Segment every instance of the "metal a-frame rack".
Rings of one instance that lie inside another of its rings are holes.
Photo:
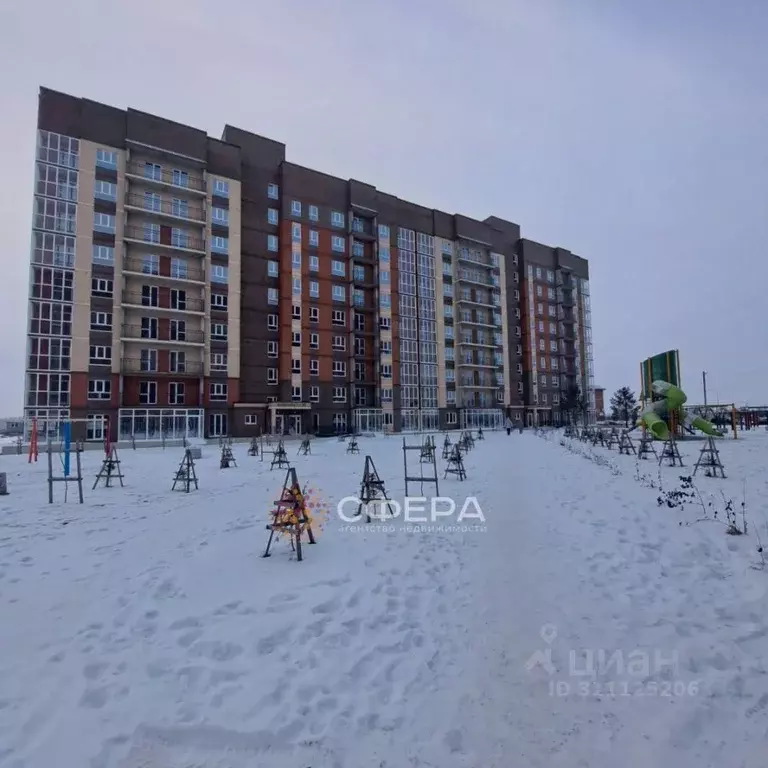
[[[284,533],[289,535],[292,548],[296,553],[297,561],[303,561],[301,535],[306,531],[309,543],[316,544],[311,525],[311,521],[305,504],[304,495],[298,480],[295,468],[288,467],[280,498],[274,502],[275,506],[271,513],[271,522],[266,526],[270,533],[266,548],[263,557],[269,557],[272,543],[275,536]]]
[[[360,503],[357,511],[356,516],[362,516],[364,506],[366,511],[366,522],[370,524],[371,518],[369,504],[372,502],[387,502],[381,504],[381,507],[386,507],[390,515],[395,516],[385,488],[384,482],[379,475],[374,463],[370,455],[366,455],[363,475],[359,499]]]
[[[423,443],[408,445],[406,438],[404,436],[403,441],[404,471],[405,495],[409,497],[409,484],[417,482],[420,483],[420,491],[422,496],[424,483],[432,483],[435,487],[435,495],[439,497],[439,484],[436,461],[424,464],[419,463],[420,472],[428,471],[431,467],[431,474],[410,475],[408,465],[408,452],[418,452],[420,457],[423,449]]]
[[[120,486],[124,488],[123,475],[121,469],[116,445],[112,444],[109,454],[103,460],[102,465],[95,479],[92,490],[96,489],[99,482],[103,479],[105,488],[112,487],[111,482],[113,478],[119,478]]]

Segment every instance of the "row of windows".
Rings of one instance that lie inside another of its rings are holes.
[[[90,379],[88,383],[88,399],[93,401],[100,400],[110,400],[112,395],[112,383],[110,379]],[[158,389],[157,382],[151,381],[141,381],[139,385],[139,405],[153,405],[157,403],[157,395]],[[184,405],[186,390],[184,382],[168,382],[168,404],[173,405]],[[209,382],[209,398],[211,402],[227,402],[228,386],[226,382]]]

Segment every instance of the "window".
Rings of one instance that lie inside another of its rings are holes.
[[[538,285],[536,287],[536,296],[540,298],[543,296],[543,291],[542,286]]]
[[[110,365],[112,358],[112,348],[108,346],[90,345],[89,362],[92,365]]]
[[[539,302],[537,304],[537,313],[541,315],[543,315],[544,314],[544,310],[543,303]],[[519,309],[518,312],[517,317],[519,317]]]
[[[182,382],[169,382],[168,387],[168,400],[170,405],[183,405],[185,401],[185,384]]]
[[[267,317],[267,324],[269,330],[278,330],[278,314],[269,314]]]
[[[113,281],[108,279],[98,278],[92,278],[91,283],[91,287],[92,295],[96,296],[109,297],[113,295]]]
[[[226,310],[228,306],[228,298],[227,294],[221,294],[211,293],[211,310]]]
[[[148,339],[158,339],[158,319],[155,318],[141,317],[140,334],[141,338]]]
[[[100,245],[94,244],[92,248],[92,261],[97,263],[114,264],[114,248],[110,246]],[[63,264],[60,266],[74,266],[69,264]]]
[[[109,400],[111,395],[111,381],[107,379],[98,379],[96,380],[89,380],[88,385],[88,400]]]
[[[315,376],[319,375],[319,364],[318,360],[310,360],[309,367],[309,371],[311,376]]]
[[[278,251],[278,237],[274,235],[267,235],[267,247],[269,251],[276,252]]]
[[[392,350],[392,346],[390,341],[381,341],[380,343],[381,353],[386,355],[391,354]]]
[[[211,222],[214,224],[229,225],[229,211],[225,208],[211,208]]]
[[[319,245],[319,235],[318,231],[314,230],[309,230],[309,245],[316,247]]]
[[[189,186],[189,176],[187,171],[176,169],[172,169],[172,183],[174,186],[183,187],[185,188]]]
[[[259,422],[258,415],[256,414],[245,414],[244,419],[244,424],[248,426],[258,426]]]
[[[292,223],[292,241],[300,243],[301,241],[301,225],[297,223]]]
[[[117,165],[117,153],[113,151],[102,149],[97,149],[96,154],[96,166],[111,169],[116,169]]]
[[[109,233],[115,233],[115,217],[111,215],[103,213],[95,212],[94,215],[94,220],[93,227],[94,231]]]
[[[111,330],[112,326],[112,313],[104,312],[98,312],[92,311],[90,315],[90,327],[94,330]]]
[[[211,250],[213,253],[224,254],[228,254],[228,238],[220,236],[212,236],[211,241]]]
[[[542,270],[540,267],[536,267],[535,271],[536,279],[541,281],[542,277]]]
[[[268,263],[268,276],[276,278],[279,276],[279,262],[271,260]]]
[[[157,371],[157,361],[158,359],[157,350],[151,349],[140,349],[140,370],[144,372],[152,372]]]
[[[380,283],[385,284],[391,283],[390,282],[390,273],[387,271],[380,271],[379,276]]]
[[[387,317],[381,317],[379,321],[380,328],[383,330],[391,329],[391,318]]]
[[[274,340],[268,340],[267,343],[267,356],[275,359],[278,355],[278,342]]]
[[[268,223],[271,225],[277,225],[279,221],[279,214],[278,210],[273,208],[269,208],[267,213]]]
[[[148,179],[157,181],[162,180],[162,170],[160,165],[155,163],[145,162],[143,172],[143,176]]]
[[[219,402],[226,401],[227,397],[227,392],[228,386],[226,382],[211,382],[209,386],[209,399],[213,402]]]
[[[301,216],[302,209],[302,205],[300,201],[292,200],[291,203],[291,216]]]
[[[292,294],[295,296],[301,296],[301,278],[292,278]]]
[[[391,308],[391,296],[388,294],[381,294],[379,303],[381,308]]]
[[[301,347],[301,332],[293,331],[292,334],[292,347]]]
[[[346,389],[343,387],[333,387],[333,402],[338,403],[342,403],[346,402]]]
[[[343,213],[336,211],[331,211],[331,222],[332,226],[339,227],[344,227],[345,223],[345,217]]]
[[[309,307],[309,322],[319,322],[319,307]]]
[[[354,241],[352,247],[352,253],[354,257],[364,257],[364,245],[360,242]]]
[[[546,374],[541,374],[539,377],[539,385],[543,387],[546,387],[547,383],[547,378]]]
[[[228,363],[228,357],[226,353],[219,352],[211,353],[210,367],[212,371],[227,371]]]
[[[171,213],[175,217],[189,218],[189,206],[188,201],[177,198],[172,198]]]
[[[291,361],[291,368],[292,374],[301,374],[301,358],[293,358]]]
[[[142,226],[142,239],[146,242],[160,243],[160,225],[146,222]]]
[[[539,339],[539,348],[542,352],[543,351],[545,350],[545,343],[544,339]]]
[[[302,386],[292,386],[292,401],[302,401]]]
[[[344,326],[346,323],[346,315],[345,311],[341,310],[337,310],[333,309],[332,312],[332,324],[337,325]]]
[[[278,382],[278,372],[277,368],[268,368],[267,371],[267,383],[271,385],[276,385]]]
[[[319,334],[314,332],[310,334],[309,347],[316,350],[319,349]]]
[[[301,306],[296,304],[292,304],[291,313],[292,319],[301,320]]]
[[[228,267],[217,264],[211,264],[211,282],[215,283],[224,284],[228,283]]]
[[[221,197],[228,198],[229,196],[229,182],[223,179],[214,179],[213,190],[213,194]]]
[[[292,267],[297,268],[301,267],[301,251],[292,251]]]
[[[217,340],[226,340],[228,335],[227,330],[227,325],[222,323],[211,323],[211,338]]]
[[[546,277],[547,277],[547,281],[551,283],[554,282],[554,272],[551,270],[547,270]]]
[[[346,376],[346,362],[334,360],[332,364],[332,372],[333,376]]]
[[[540,368],[545,371],[547,367],[546,362],[546,358],[542,356],[541,358],[540,356]]]
[[[336,285],[332,285],[332,299],[335,301],[346,301],[346,292],[344,286]]]
[[[177,228],[171,228],[171,242],[172,246],[180,248],[190,248],[191,246],[189,233],[184,230]]]
[[[268,288],[268,303],[272,305],[277,305],[279,302],[279,296],[278,289],[274,288]]]
[[[340,252],[345,252],[345,241],[342,237],[334,235],[331,239],[331,246],[333,251]]]
[[[98,199],[113,201],[116,200],[117,189],[116,185],[108,181],[96,180],[94,187],[94,197]]]
[[[346,337],[339,335],[333,335],[332,338],[332,349],[336,351],[342,351],[346,350]]]
[[[139,402],[143,405],[154,405],[157,401],[157,383],[152,381],[140,381],[139,398]]]
[[[389,226],[381,223],[378,227],[378,234],[379,238],[386,239],[390,238],[390,230]]]
[[[170,305],[171,309],[186,310],[187,305],[186,302],[186,291],[181,289],[172,289],[170,292]]]
[[[315,281],[309,281],[309,296],[312,298],[319,298],[319,284]]]
[[[310,388],[309,398],[310,402],[319,402],[319,386],[313,384]]]
[[[391,365],[387,364],[381,366],[381,376],[384,378],[391,378],[392,374],[392,369]]]
[[[308,216],[311,221],[318,221],[319,217],[319,213],[317,205],[310,205],[308,211]]]
[[[390,253],[389,248],[385,247],[380,247],[378,253],[379,261],[385,262],[389,262],[390,258]],[[450,267],[447,273],[450,274]]]
[[[319,271],[319,260],[318,256],[314,255],[309,255],[309,271],[314,272]]]
[[[331,265],[331,271],[332,275],[344,277],[345,275],[345,263],[341,261],[336,260],[332,260]]]
[[[538,331],[539,333],[543,333],[545,329],[544,321],[540,320],[539,319],[537,326]]]
[[[273,183],[269,183],[267,187],[267,194],[268,198],[273,199],[278,199],[279,195],[279,188],[277,184]]]
[[[544,392],[541,396],[541,400],[542,404],[546,405],[548,402],[548,395],[545,393]]]
[[[172,319],[169,324],[169,339],[175,341],[186,341],[186,321]]]

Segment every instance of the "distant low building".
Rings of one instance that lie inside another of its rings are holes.
[[[13,436],[22,435],[24,432],[24,423],[23,418],[19,417],[14,418],[0,418],[0,435],[5,436]]]

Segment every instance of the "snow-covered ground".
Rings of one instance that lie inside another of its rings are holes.
[[[658,491],[636,480],[635,459],[597,448],[615,462],[616,470],[565,450],[556,436],[490,434],[467,456],[468,481],[440,480],[441,496],[475,496],[487,520],[480,530],[420,530],[401,524],[346,529],[333,510],[338,499],[358,491],[365,453],[371,453],[392,497],[403,501],[403,462],[400,438],[360,438],[362,454],[351,457],[337,440],[314,441],[311,457],[288,452],[300,478],[332,513],[300,564],[281,540],[270,559],[263,559],[268,512],[285,476],[235,445],[238,467],[221,471],[214,445],[198,463],[201,489],[188,495],[169,491],[181,450],[122,451],[126,488],[89,490],[101,459],[95,451],[84,454],[86,504],[77,505],[75,489],[55,488],[57,503],[48,506],[44,457],[31,467],[23,456],[2,457],[11,495],[0,499],[0,766],[11,768],[395,768],[425,766],[444,768],[582,767],[764,768],[768,761],[768,571],[755,570],[758,529],[767,545],[766,510],[768,437],[763,431],[719,443],[729,479],[700,478],[702,495],[721,488],[740,505],[745,479],[749,536],[727,536],[721,523],[695,522],[702,512],[657,505]],[[689,472],[700,443],[680,445]],[[664,469],[668,488],[682,470]],[[641,472],[656,477],[656,468],[647,461]]]

